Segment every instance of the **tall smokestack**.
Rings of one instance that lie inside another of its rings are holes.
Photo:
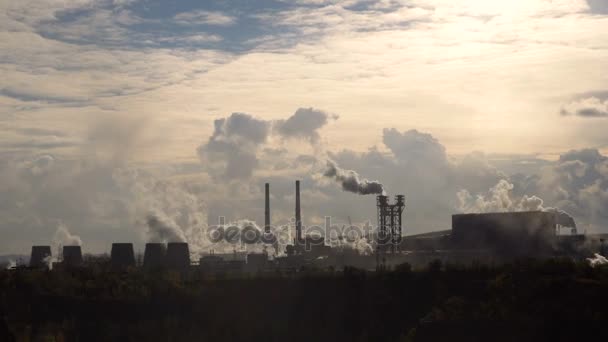
[[[265,233],[270,233],[270,212],[269,193],[269,183],[266,183],[265,186],[265,229]]]
[[[296,205],[295,209],[296,229],[296,242],[299,243],[302,241],[302,226],[301,217],[300,196],[300,181],[296,179]]]

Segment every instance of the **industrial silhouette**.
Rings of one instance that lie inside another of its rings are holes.
[[[146,243],[142,265],[137,264],[132,243],[113,243],[110,260],[111,268],[118,271],[124,271],[137,266],[147,270],[168,269],[184,272],[198,270],[209,273],[294,272],[304,268],[327,269],[338,269],[349,266],[369,270],[383,270],[407,263],[415,267],[422,267],[435,259],[451,263],[470,264],[475,262],[496,263],[506,262],[519,258],[549,258],[565,256],[581,260],[604,248],[602,239],[577,233],[574,221],[558,217],[559,213],[542,211],[471,214],[457,214],[452,216],[452,229],[404,237],[403,216],[405,209],[405,195],[396,195],[393,203],[385,194],[376,196],[377,230],[369,232],[362,232],[358,239],[367,248],[364,252],[347,244],[337,245],[318,232],[305,234],[301,209],[300,181],[296,180],[295,185],[294,239],[281,250],[277,238],[272,230],[270,203],[270,184],[265,184],[264,225],[261,242],[274,252],[255,253],[237,252],[222,254],[211,251],[192,261],[188,244],[184,242]],[[57,266],[70,267],[84,267],[81,246],[64,246],[63,259]],[[50,267],[51,250],[50,246],[33,246],[29,265],[34,268]],[[571,234],[559,234],[562,224],[572,226]],[[340,233],[339,243],[348,238]]]

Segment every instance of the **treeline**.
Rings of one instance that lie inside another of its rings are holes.
[[[544,341],[581,340],[588,337],[599,340],[608,336],[608,269],[565,260],[534,261],[526,260],[496,267],[480,265],[465,268],[433,262],[423,271],[413,271],[406,263],[391,271],[373,273],[350,268],[332,272],[305,271],[290,275],[264,274],[245,276],[143,271],[111,272],[102,267],[58,272],[28,270],[0,271],[0,341],[312,341]]]

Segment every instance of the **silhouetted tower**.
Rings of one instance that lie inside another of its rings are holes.
[[[378,235],[377,242],[379,247],[377,251],[384,253],[390,248],[391,253],[397,252],[402,236],[402,216],[405,206],[405,199],[403,195],[396,195],[394,204],[390,204],[388,196],[380,195],[377,198],[378,226]]]
[[[264,229],[265,233],[270,233],[270,208],[269,187],[269,183],[265,183],[265,224]]]
[[[63,256],[63,264],[67,267],[74,267],[81,266],[83,262],[83,259],[81,246],[63,246],[62,254]]]
[[[50,246],[32,246],[30,260],[30,267],[39,268],[48,268],[50,263],[50,259],[52,255]]]
[[[147,269],[155,269],[160,268],[164,265],[165,251],[164,245],[161,243],[146,243],[145,247],[144,256],[143,267]]]
[[[135,260],[133,247],[133,243],[113,243],[111,251],[111,264],[112,268],[117,269],[123,269],[135,266]]]
[[[190,265],[190,261],[189,248],[187,243],[181,242],[173,242],[168,244],[167,249],[166,260],[166,264],[168,268],[178,270],[187,270]]]
[[[278,240],[276,236],[271,232],[271,228],[270,205],[270,196],[269,183],[265,183],[265,213],[264,236],[264,242],[273,246],[275,252],[275,256],[279,254],[279,250]]]
[[[302,245],[302,223],[301,218],[300,195],[300,181],[296,179],[296,188],[295,211],[295,216],[296,234],[295,245],[298,246]]]

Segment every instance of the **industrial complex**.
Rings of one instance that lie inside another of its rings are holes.
[[[604,239],[600,236],[590,236],[578,233],[575,222],[561,220],[558,213],[546,211],[510,212],[452,215],[452,229],[416,235],[403,236],[403,217],[405,210],[405,196],[396,195],[393,202],[386,194],[376,196],[377,216],[377,229],[359,234],[358,239],[367,245],[367,251],[336,243],[321,232],[306,234],[303,229],[300,200],[300,181],[295,182],[295,237],[284,246],[280,245],[276,236],[271,232],[270,197],[270,185],[265,183],[265,222],[260,242],[275,252],[249,253],[235,250],[230,253],[215,253],[211,250],[196,260],[192,260],[188,244],[184,242],[146,243],[142,261],[135,255],[132,243],[112,243],[109,266],[115,270],[127,270],[136,266],[147,270],[166,269],[181,271],[197,270],[210,273],[251,272],[297,272],[303,269],[339,269],[348,266],[371,270],[383,270],[406,262],[415,267],[423,267],[433,260],[456,264],[487,263],[500,263],[519,258],[542,258],[565,257],[581,259],[598,252],[604,252]],[[80,246],[64,246],[60,261],[52,263],[51,246],[32,246],[29,267],[61,269],[86,266]],[[340,241],[347,238],[343,230],[336,238]],[[565,228],[569,229],[568,235],[560,232]]]

